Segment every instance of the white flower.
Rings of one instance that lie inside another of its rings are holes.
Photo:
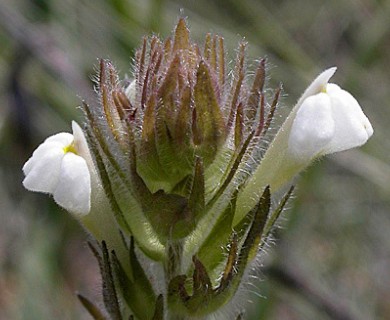
[[[373,133],[373,128],[356,100],[352,95],[335,84],[328,84],[327,81],[335,73],[335,68],[331,68],[322,73],[313,83],[309,88],[311,95],[303,96],[297,106],[297,111],[291,129],[288,141],[288,153],[299,162],[306,162],[323,155],[345,150],[363,145]]]
[[[258,202],[265,187],[269,184],[272,192],[276,192],[289,183],[301,171],[317,158],[324,155],[345,150],[363,145],[373,135],[373,128],[355,98],[349,93],[338,86],[328,82],[335,72],[337,68],[330,68],[321,73],[308,87],[276,135],[255,172],[238,196],[235,223],[239,222],[245,215]]]
[[[86,160],[81,155],[87,152],[89,153],[85,138],[81,129],[76,122],[72,122],[73,135],[69,133],[59,133],[48,138],[35,150],[32,156],[24,165],[23,170],[25,177],[23,184],[27,190],[52,194],[56,203],[75,215],[83,216],[89,213],[91,206],[91,177]]]

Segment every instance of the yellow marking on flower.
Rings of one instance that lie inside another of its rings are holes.
[[[77,155],[78,155],[77,151],[76,151],[74,142],[73,142],[67,146],[66,145],[63,149],[64,153],[72,152],[73,153]]]
[[[323,93],[327,93],[327,84],[326,84],[322,86],[321,91]]]

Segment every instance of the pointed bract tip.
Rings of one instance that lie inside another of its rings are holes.
[[[174,52],[180,50],[190,49],[190,38],[189,31],[185,18],[180,18],[175,28],[174,35],[174,43],[173,50]]]

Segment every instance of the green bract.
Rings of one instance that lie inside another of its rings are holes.
[[[269,221],[279,215],[281,207],[270,215],[271,196],[269,187],[265,190],[258,205],[248,211],[245,217],[233,225],[236,208],[236,199],[241,186],[260,159],[262,139],[271,124],[280,92],[278,88],[271,104],[267,105],[263,90],[265,79],[265,59],[260,60],[252,81],[246,74],[245,43],[240,44],[232,77],[227,76],[223,37],[207,35],[203,49],[191,42],[185,19],[180,19],[172,37],[163,42],[155,36],[144,40],[142,47],[136,52],[133,80],[127,88],[122,84],[113,65],[108,60],[101,60],[97,89],[100,100],[100,107],[84,105],[87,118],[86,133],[104,189],[121,232],[132,239],[130,254],[134,256],[135,244],[147,258],[160,262],[165,272],[166,302],[171,317],[204,316],[218,310],[233,297],[239,286],[245,271],[270,231]],[[126,277],[118,259],[104,261],[101,257],[104,272],[106,264],[116,266],[113,270],[120,278],[121,296],[135,315],[141,319],[151,318],[131,303],[142,290],[134,290],[137,280]],[[133,258],[131,269],[136,270],[138,265]],[[152,288],[152,284],[145,284],[143,288]],[[152,292],[155,297],[164,292]],[[149,283],[145,275],[143,282]]]

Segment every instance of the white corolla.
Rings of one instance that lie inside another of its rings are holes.
[[[81,129],[76,122],[72,122],[73,134],[67,133],[58,133],[46,139],[34,152],[32,156],[24,165],[23,170],[25,177],[23,181],[24,187],[31,191],[47,193],[52,194],[56,203],[70,212],[79,216],[83,216],[89,213],[91,206],[91,175],[84,155],[89,153],[87,144],[85,138]]]
[[[373,133],[373,129],[368,119],[363,112],[358,102],[352,95],[335,84],[328,83],[337,68],[330,68],[321,73],[308,87],[276,135],[265,154],[261,162],[238,196],[237,203],[237,210],[235,218],[236,223],[242,219],[245,215],[259,200],[265,186],[270,185],[272,193],[277,191],[289,183],[300,171],[309,166],[311,162],[321,156],[357,147],[366,143]]]
[[[288,140],[288,153],[299,162],[306,162],[320,156],[349,149],[363,145],[373,133],[373,129],[368,119],[364,114],[357,100],[348,92],[342,89],[337,84],[327,83],[336,70],[336,68],[331,68],[322,73],[311,85],[300,100],[296,108],[296,113],[292,125]]]

